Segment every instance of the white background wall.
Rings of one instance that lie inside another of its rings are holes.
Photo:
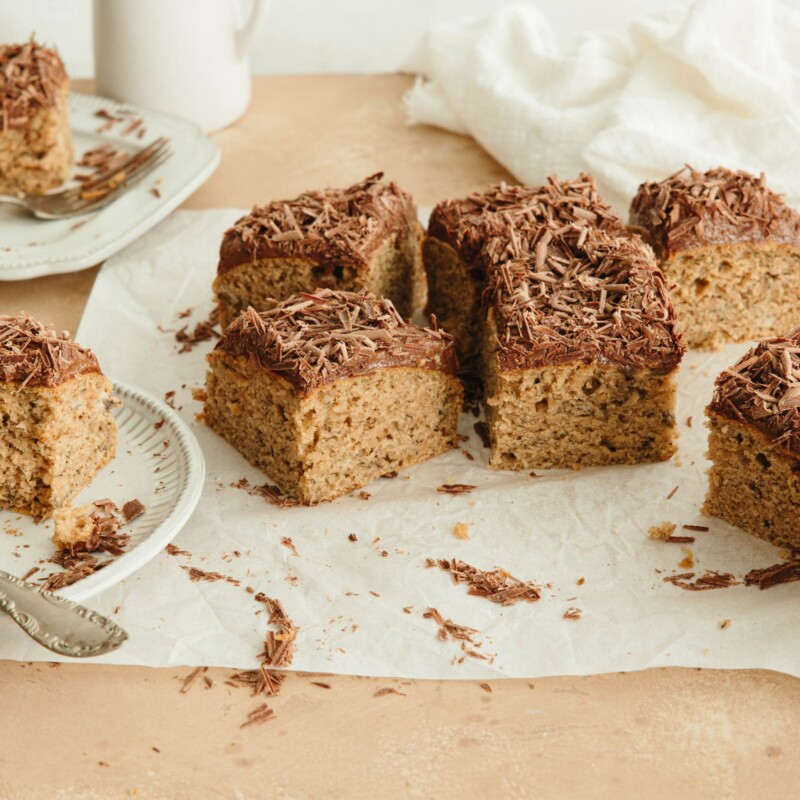
[[[251,60],[254,73],[387,72],[399,70],[424,30],[435,21],[483,15],[512,0],[330,0],[273,0],[272,8],[255,44]],[[38,40],[58,47],[72,77],[87,77],[93,74],[90,0],[0,0],[0,42],[23,41],[34,31]],[[658,8],[660,0],[528,0],[546,11],[554,23],[563,42],[568,42],[578,30],[622,27],[636,16]]]

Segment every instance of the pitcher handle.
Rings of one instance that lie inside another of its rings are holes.
[[[248,19],[242,27],[235,32],[237,52],[240,59],[246,57],[252,45],[256,35],[267,14],[270,5],[269,0],[253,0],[252,8]]]

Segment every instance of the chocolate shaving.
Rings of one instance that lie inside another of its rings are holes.
[[[396,689],[391,687],[384,687],[378,689],[374,692],[373,697],[379,697],[389,695],[391,694],[403,696],[407,696],[407,694]]]
[[[237,586],[241,586],[241,581],[230,576],[214,571],[207,571],[191,566],[181,565],[181,569],[187,571],[192,582],[206,581],[210,582],[225,581]]]
[[[757,585],[759,589],[764,590],[782,584],[800,580],[800,561],[792,561],[778,563],[766,568],[750,570],[745,576],[744,580],[745,586]]]
[[[276,486],[267,483],[257,486],[251,487],[248,479],[244,478],[229,485],[233,488],[243,489],[252,496],[258,496],[281,508],[293,507],[298,505],[297,501],[287,495],[283,494]]]
[[[298,630],[286,614],[280,602],[276,599],[268,597],[261,592],[254,596],[257,601],[264,603],[267,607],[269,614],[268,622],[278,628],[278,632],[268,631],[265,640],[264,658],[266,666],[274,668],[287,667],[293,661],[295,639]]]
[[[188,692],[194,684],[199,676],[207,671],[208,667],[197,667],[189,673],[183,681],[180,691],[180,693],[188,693]]]
[[[138,498],[125,503],[122,508],[122,513],[126,522],[130,522],[145,513],[146,509],[143,503]]]
[[[299,553],[294,545],[293,540],[289,537],[283,537],[281,540],[281,544],[285,547],[290,550],[293,555],[299,557]]]
[[[184,326],[175,333],[175,339],[182,345],[178,353],[190,352],[198,344],[213,339],[219,339],[221,335],[219,328],[219,317],[218,308],[214,307],[206,319],[196,323],[193,330],[189,333],[188,326]]]
[[[433,619],[439,627],[438,635],[441,640],[446,641],[451,639],[473,643],[472,635],[479,632],[479,630],[456,624],[452,620],[443,618],[437,609],[430,607],[421,615],[427,619]]]
[[[473,485],[461,484],[444,484],[437,487],[437,492],[442,493],[456,495],[470,493],[477,487]]]
[[[275,718],[275,714],[273,709],[269,708],[266,703],[262,703],[247,715],[247,720],[240,725],[240,728],[244,728],[254,724],[262,724]]]
[[[462,561],[442,559],[438,560],[428,559],[425,566],[432,567],[438,566],[441,570],[448,571],[456,584],[463,583],[468,585],[468,594],[484,598],[502,605],[512,605],[520,601],[535,602],[540,599],[540,591],[533,583],[521,581],[504,570],[483,571]]]
[[[188,551],[179,548],[175,545],[170,543],[165,546],[166,552],[170,555],[174,556],[178,556],[178,555],[191,557],[192,554]]]
[[[701,576],[692,581],[696,573],[690,572],[664,577],[663,581],[676,585],[683,589],[693,591],[700,591],[724,588],[728,588],[732,586],[739,585],[740,582],[731,573],[721,573],[714,571],[707,571]]]

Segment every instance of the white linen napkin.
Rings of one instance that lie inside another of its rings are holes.
[[[687,163],[702,169],[722,166],[766,174],[769,185],[797,205],[800,197],[800,7],[775,0],[702,0],[665,6],[659,14],[635,21],[626,31],[583,33],[568,51],[563,51],[547,18],[532,4],[509,5],[486,17],[465,22],[438,24],[426,34],[409,67],[421,76],[404,99],[410,123],[427,123],[470,135],[522,182],[539,185],[550,173],[567,179],[583,169],[595,175],[606,198],[623,214],[641,181],[666,177]]]

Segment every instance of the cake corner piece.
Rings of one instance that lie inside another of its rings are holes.
[[[800,328],[795,328],[782,336],[770,338],[759,343],[717,378],[712,399],[706,411],[709,434],[709,483],[703,511],[706,515],[719,518],[761,539],[793,549],[800,548],[800,529],[797,524],[800,510],[800,383],[794,376],[800,374]]]
[[[264,471],[283,492],[306,505],[336,498],[381,477],[445,452],[457,445],[457,423],[463,399],[452,338],[442,332],[418,328],[403,320],[390,301],[369,294],[322,290],[293,297],[264,313],[249,309],[234,320],[209,356],[204,416],[209,426],[236,448],[250,463]]]

